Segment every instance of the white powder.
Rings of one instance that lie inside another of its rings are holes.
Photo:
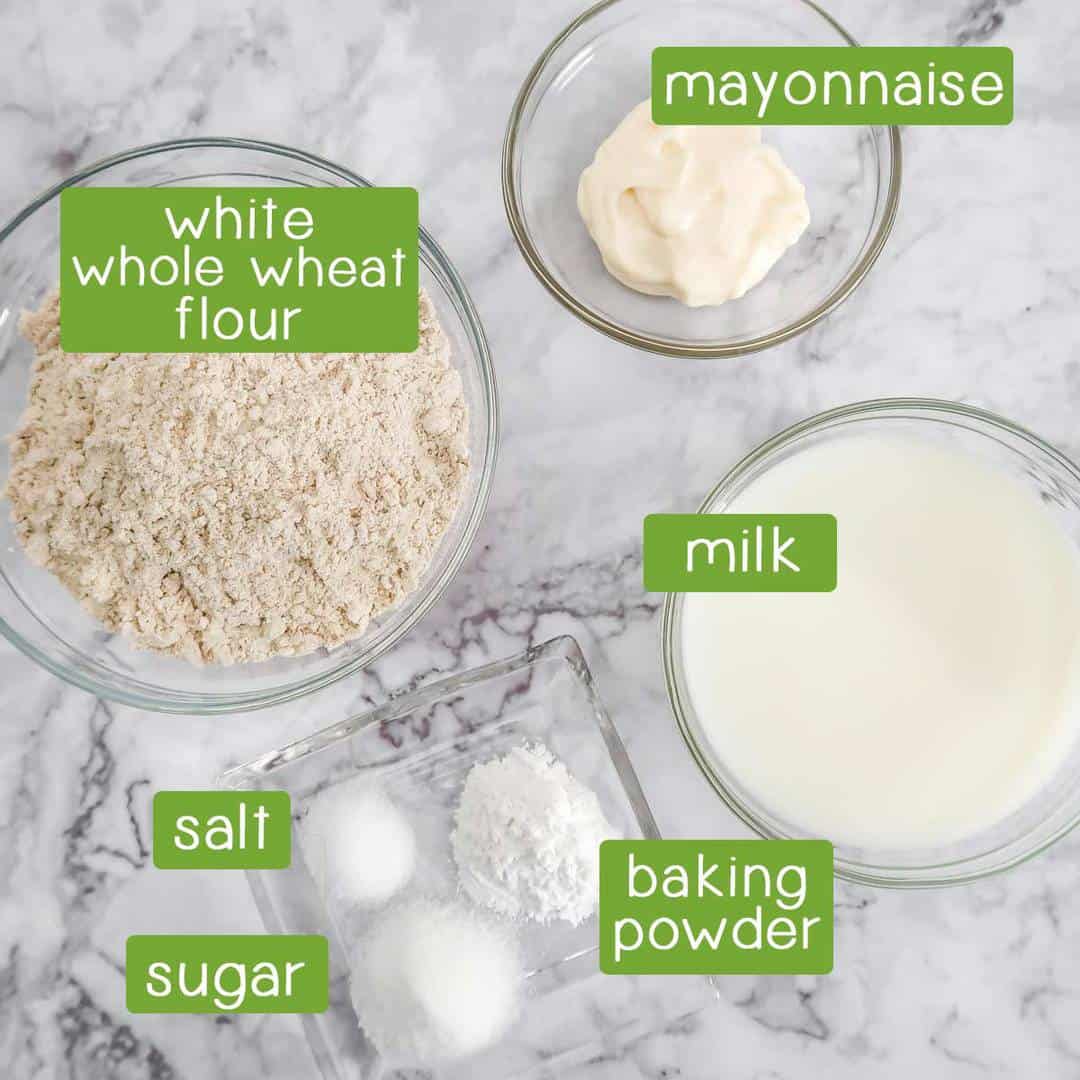
[[[381,790],[361,778],[328,789],[315,797],[300,824],[305,857],[320,894],[346,906],[379,904],[388,900],[404,886],[412,876],[416,860],[416,838],[409,821],[401,811]]]
[[[522,974],[517,946],[508,932],[479,913],[454,903],[445,904],[425,899],[415,899],[381,913],[355,947],[350,980],[351,998],[364,1032],[380,1054],[398,1063],[424,1065],[462,1057],[494,1044],[512,1023],[518,1011],[518,995]]]
[[[478,903],[511,918],[524,917],[545,923],[559,917],[577,925],[594,913],[599,895],[599,843],[615,836],[594,793],[574,778],[544,746],[534,745],[514,749],[501,758],[473,766],[466,778],[451,839],[463,889]]]
[[[59,348],[59,298],[53,295],[39,312],[23,317],[23,330],[38,352],[24,417],[11,442],[11,469],[7,489],[17,536],[32,560],[52,572],[94,616],[138,647],[181,656],[195,662],[237,663],[331,647],[362,635],[371,619],[415,590],[458,506],[467,473],[467,412],[460,375],[449,362],[450,346],[429,300],[421,298],[419,350],[412,354],[77,355]]]

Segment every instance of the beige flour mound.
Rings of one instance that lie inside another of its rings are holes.
[[[194,662],[232,663],[306,652],[359,637],[373,617],[413,592],[457,508],[468,471],[467,414],[460,374],[449,364],[449,343],[426,296],[421,302],[420,345],[415,354],[67,355],[59,346],[59,298],[54,296],[21,323],[37,354],[26,412],[12,440],[12,465],[7,491],[18,536],[32,560],[51,571],[105,627],[124,634],[135,647],[182,656]]]

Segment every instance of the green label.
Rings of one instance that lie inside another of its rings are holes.
[[[1013,54],[1008,47],[700,47],[657,47],[652,54],[652,119],[659,125],[729,124],[734,125],[858,125],[866,124],[1005,125],[1013,118]]]
[[[833,968],[833,845],[821,840],[635,840],[603,842],[600,853],[600,968],[606,974],[825,974]]]
[[[322,935],[134,935],[126,940],[126,1007],[131,1013],[315,1013],[325,1011],[329,1001],[328,941]]]
[[[837,522],[832,514],[749,515],[745,514],[653,514],[644,518],[643,557],[644,586],[647,591],[664,592],[830,592],[837,584]]]
[[[228,791],[158,791],[153,798],[153,863],[160,869],[278,869],[290,866],[291,848],[291,811],[289,793],[282,791],[250,792]]]
[[[418,345],[418,196],[410,188],[73,188],[61,193],[61,344],[70,352],[412,352]]]

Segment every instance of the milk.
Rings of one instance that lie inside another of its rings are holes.
[[[770,468],[724,508],[735,513],[834,513],[838,520],[838,585],[835,592],[810,594],[688,594],[684,600],[681,645],[689,694],[715,756],[760,804],[798,830],[843,844],[876,848],[924,848],[958,842],[1000,821],[1041,788],[1075,743],[1080,726],[1080,554],[1035,493],[1005,471],[950,447],[908,437],[851,434],[811,447]]]

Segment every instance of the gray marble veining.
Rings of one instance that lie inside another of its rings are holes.
[[[129,1017],[123,1007],[123,942],[128,933],[255,930],[259,923],[242,874],[163,876],[149,865],[149,801],[156,788],[206,785],[225,766],[313,730],[428,676],[501,657],[562,631],[581,641],[667,835],[691,835],[734,829],[675,738],[660,676],[656,598],[641,592],[638,531],[645,511],[691,509],[729,463],[777,428],[828,406],[872,396],[915,394],[959,399],[997,409],[1079,456],[1080,350],[1076,344],[1080,241],[1074,189],[1080,165],[1079,7],[1047,0],[844,0],[834,13],[862,40],[875,43],[1004,43],[1016,50],[1016,120],[1009,129],[921,128],[905,132],[905,180],[899,221],[885,254],[860,290],[832,317],[786,346],[741,362],[669,361],[624,349],[578,325],[549,298],[519,258],[503,219],[497,162],[506,117],[524,71],[578,5],[464,0],[314,0],[310,3],[131,0],[0,0],[0,216],[6,217],[43,188],[102,155],[143,142],[208,133],[260,137],[312,150],[377,180],[418,186],[424,220],[460,268],[480,309],[496,356],[506,428],[492,505],[472,557],[446,597],[406,641],[367,673],[295,706],[224,720],[155,717],[100,703],[57,682],[5,645],[0,656],[0,1073],[20,1079],[307,1080],[316,1074],[297,1021],[287,1017]],[[757,1080],[947,1077],[1080,1078],[1080,835],[1011,874],[958,891],[905,894],[839,888],[836,973],[819,979],[726,979],[719,1008],[573,1072],[584,1080],[736,1077]]]

